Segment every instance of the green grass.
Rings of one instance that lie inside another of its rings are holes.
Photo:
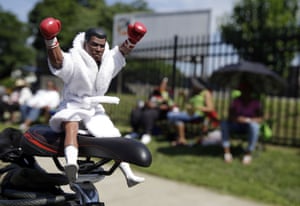
[[[163,137],[155,137],[152,142],[148,145],[153,155],[153,162],[150,168],[137,168],[147,173],[198,186],[202,186],[219,192],[250,199],[276,206],[300,206],[300,152],[299,148],[283,147],[279,147],[268,145],[266,151],[255,152],[252,164],[247,166],[243,165],[240,160],[242,156],[242,148],[238,147],[234,147],[233,153],[235,158],[232,164],[225,164],[223,160],[223,152],[221,147],[201,147],[199,146],[191,148],[183,147],[176,148],[170,147],[170,143]],[[298,137],[300,131],[296,122],[300,121],[299,116],[287,115],[287,111],[296,111],[295,107],[300,107],[300,102],[296,102],[292,105],[283,100],[280,102],[284,123],[279,126],[275,120],[273,127],[278,129],[281,133],[276,135],[282,139],[292,134],[294,137]],[[275,116],[279,114],[277,107],[279,103],[274,102],[273,104],[267,106],[267,113],[274,112]],[[121,97],[121,104],[124,100],[129,104],[132,97],[126,95]],[[129,116],[130,109],[124,104],[122,114]],[[128,132],[128,117],[125,125],[119,127],[121,131]],[[120,116],[120,112],[113,111],[112,115]]]
[[[225,164],[222,158],[223,154],[222,149],[218,146],[200,147],[202,146],[188,147],[171,147],[169,142],[163,138],[157,137],[148,145],[153,155],[153,162],[151,167],[140,169],[144,172],[174,180],[199,186],[203,186],[219,192],[246,198],[273,205],[286,206],[300,206],[300,151],[294,148],[287,148],[268,146],[266,151],[260,151],[255,153],[252,164],[246,166],[241,163],[242,149],[239,145],[232,148],[235,158],[232,164]]]

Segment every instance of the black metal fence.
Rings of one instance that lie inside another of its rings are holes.
[[[198,77],[207,81],[212,73],[222,66],[232,63],[237,63],[240,59],[237,51],[229,45],[221,41],[219,37],[215,36],[214,38],[208,37],[190,37],[184,38],[176,37],[172,40],[161,41],[145,45],[141,48],[136,48],[128,58],[126,69],[113,81],[114,85],[120,85],[113,87],[119,92],[130,92],[140,97],[148,95],[152,87],[158,84],[163,77],[169,77],[170,86],[175,100],[179,105],[182,104],[179,94],[181,91],[189,88],[189,81],[190,77]],[[275,96],[265,95],[263,99],[266,117],[271,120],[271,124],[274,136],[270,139],[270,143],[283,145],[300,146],[300,100],[299,96],[300,92],[299,88],[300,80],[300,39],[296,42],[299,44],[295,49],[295,58],[292,65],[288,71],[286,81],[288,85],[286,90],[282,94]],[[217,111],[219,112],[221,118],[226,118],[230,98],[229,91],[221,88],[213,88],[214,99]],[[137,70],[130,70],[135,65],[143,65]],[[128,112],[115,112],[119,114],[124,114],[128,115]]]

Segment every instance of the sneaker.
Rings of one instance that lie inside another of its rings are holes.
[[[252,156],[248,154],[244,156],[243,159],[242,163],[245,165],[249,165],[250,164],[252,160]]]
[[[151,142],[151,136],[148,134],[144,134],[143,136],[142,134],[141,141],[143,144],[147,144]]]
[[[233,159],[232,154],[230,153],[225,153],[224,156],[224,161],[227,163],[231,163]]]
[[[69,183],[73,183],[77,180],[78,172],[78,166],[74,164],[67,164],[64,168],[65,174],[69,181]]]

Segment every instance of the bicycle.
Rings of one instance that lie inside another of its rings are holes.
[[[60,157],[64,157],[64,149],[63,145],[64,139],[64,133],[60,133],[54,132],[48,125],[36,125],[29,128],[23,135],[20,131],[13,128],[7,128],[2,131],[0,141],[0,160],[9,164],[0,169],[0,174],[5,174],[1,184],[0,203],[1,206],[32,206],[53,205],[60,206],[64,205],[69,206],[105,206],[104,202],[101,202],[99,195],[94,183],[102,180],[106,176],[112,175],[122,161],[142,167],[149,167],[152,162],[152,155],[146,146],[137,140],[120,137],[106,138],[96,138],[88,134],[78,134],[79,152],[80,161],[78,160],[79,169],[77,182],[69,183],[67,178],[63,173],[64,169],[59,159]],[[35,158],[39,156],[52,158],[56,166],[62,173],[48,173],[39,165]],[[86,100],[86,104],[90,105],[101,102],[110,103],[114,103],[117,99],[99,97]],[[61,187],[69,184],[74,193],[66,193]]]

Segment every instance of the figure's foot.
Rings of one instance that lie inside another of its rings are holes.
[[[140,183],[144,181],[145,179],[143,177],[139,177],[134,174],[131,169],[129,164],[125,162],[120,163],[120,166],[119,166],[126,179],[128,187],[131,187]]]
[[[69,181],[69,183],[73,183],[77,180],[78,172],[78,166],[74,164],[68,164],[64,167],[65,173],[65,174],[67,177]]]
[[[136,176],[134,175],[135,176],[128,177],[126,178],[127,182],[127,186],[130,187],[132,187],[136,185],[145,181],[145,178]]]

